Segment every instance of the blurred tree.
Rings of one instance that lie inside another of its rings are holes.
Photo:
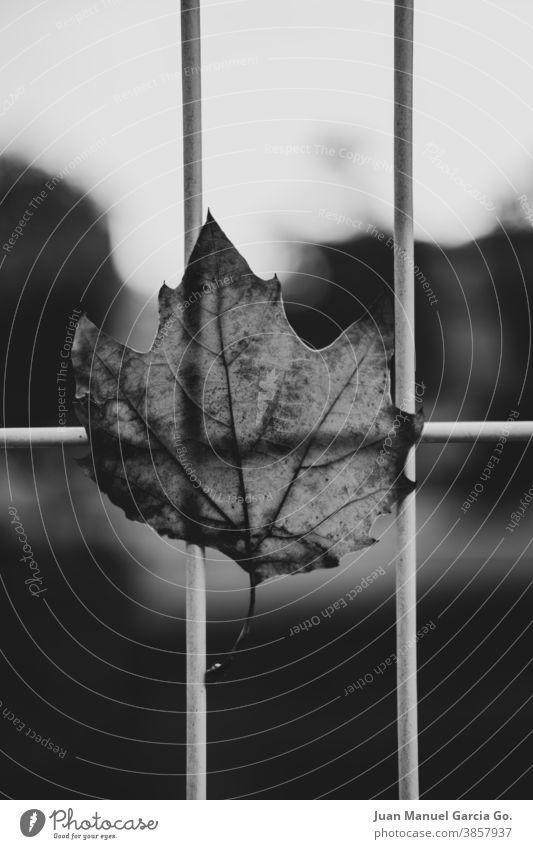
[[[530,299],[533,295],[533,230],[500,229],[476,241],[453,247],[418,242],[415,247],[415,271],[417,354],[417,374],[427,387],[423,406],[437,419],[506,419],[512,409],[519,410],[521,419],[533,418],[533,387],[529,364],[531,341],[531,320]],[[298,270],[285,281],[284,294],[287,311],[294,328],[309,344],[319,348],[331,343],[340,331],[360,316],[364,306],[369,304],[386,288],[393,290],[393,251],[387,234],[381,239],[364,234],[342,242],[309,248],[302,252]],[[425,278],[438,300],[432,304],[422,282]]]
[[[66,418],[60,417],[61,397],[71,398],[73,386],[70,370],[70,358],[61,357],[61,352],[69,354],[69,317],[79,315],[72,310],[84,308],[96,323],[101,324],[121,285],[110,255],[110,242],[106,222],[89,198],[69,183],[66,177],[49,175],[18,160],[3,157],[0,161],[0,272],[3,308],[0,316],[0,359],[3,377],[3,399],[2,422],[9,426],[78,424],[68,402]],[[56,380],[62,363],[67,362],[68,379],[66,384]],[[65,396],[58,395],[58,387],[68,389]]]

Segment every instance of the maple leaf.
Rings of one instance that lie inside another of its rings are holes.
[[[388,512],[413,486],[402,473],[406,455],[420,428],[417,419],[396,409],[391,402],[388,363],[393,351],[392,313],[384,298],[322,351],[311,349],[297,336],[286,318],[277,277],[265,281],[256,276],[210,215],[202,229],[180,286],[174,290],[164,285],[159,294],[159,328],[150,351],[143,353],[122,345],[82,317],[72,350],[77,385],[76,410],[91,439],[92,455],[80,462],[101,488],[132,519],[146,522],[160,534],[216,548],[234,559],[258,581],[274,574],[336,566],[340,556],[375,542],[369,533],[376,516]]]

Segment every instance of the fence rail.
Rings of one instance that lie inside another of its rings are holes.
[[[413,0],[395,0],[394,53],[394,175],[395,207],[394,238],[399,250],[395,251],[396,403],[408,412],[414,412],[415,364],[412,148],[413,74]],[[416,495],[414,491],[403,503],[398,513],[397,604],[397,640],[399,645],[414,643],[415,648],[403,658],[397,669],[399,793],[401,799],[418,799],[416,652],[416,567]],[[206,729],[207,708],[204,675],[205,666],[206,583],[204,551],[199,546],[188,545],[186,597],[187,605],[187,799],[207,798]],[[183,74],[184,255],[187,260],[202,221],[201,74]],[[533,421],[507,421],[429,422],[424,425],[419,444],[530,441],[533,437]],[[90,443],[82,427],[0,428],[0,440],[6,449],[21,447],[67,446],[82,447]],[[181,66],[201,68],[200,0],[181,0]],[[406,475],[414,477],[416,451],[412,448],[406,466]],[[409,409],[402,401],[411,398]]]
[[[203,547],[187,542],[186,587],[186,706],[187,714],[186,797],[190,800],[205,800],[207,796],[207,699],[205,672],[207,664],[206,647],[206,626],[207,610],[205,553]],[[184,268],[188,262],[203,223],[203,211],[201,58],[200,0],[181,0],[182,123],[183,157]],[[184,73],[189,68],[197,69],[198,73]]]
[[[395,352],[396,405],[411,414],[415,413],[415,315],[413,205],[413,34],[414,0],[396,0],[394,10],[394,249]],[[412,491],[404,500],[398,512],[396,524],[398,543],[398,553],[396,559],[396,645],[410,647],[399,654],[396,672],[397,682],[398,770],[399,799],[417,799],[419,795],[418,780],[417,675],[416,635],[417,623],[416,573],[417,567],[416,542],[416,492]],[[407,479],[416,480],[416,452],[413,446],[409,452],[404,466]]]
[[[424,424],[419,443],[472,443],[477,442],[488,443],[497,442],[503,438],[512,442],[525,442],[533,438],[533,421],[515,421],[506,421],[428,422]],[[9,449],[30,444],[36,446],[85,446],[89,444],[84,427],[37,427],[33,428],[17,427],[0,428],[0,443]]]

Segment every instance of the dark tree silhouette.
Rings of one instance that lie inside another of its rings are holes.
[[[0,361],[2,366],[3,396],[2,421],[9,426],[78,424],[69,404],[73,386],[70,369],[69,337],[81,304],[96,323],[101,324],[109,307],[121,286],[110,256],[110,242],[106,222],[91,200],[64,178],[47,174],[18,160],[5,158],[0,161],[0,273],[3,309],[0,315]],[[67,384],[56,378],[68,372]],[[67,414],[60,409],[63,397],[66,401]]]

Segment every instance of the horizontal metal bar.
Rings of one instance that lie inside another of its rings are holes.
[[[508,441],[527,441],[533,437],[533,421],[515,421],[455,422],[429,422],[424,424],[420,443],[468,443],[477,441],[486,442],[499,442],[503,437]],[[88,441],[85,429],[81,427],[45,427],[27,428],[9,427],[0,429],[0,442],[7,447],[15,447],[31,444],[37,446],[72,445],[87,445]]]
[[[478,441],[485,442],[498,442],[504,438],[508,441],[527,441],[533,437],[533,421],[513,421],[501,421],[441,422],[429,422],[424,424],[421,440],[424,443],[466,443]]]
[[[88,440],[86,432],[83,427],[36,427],[32,428],[16,427],[0,428],[0,440],[7,447],[16,447],[30,444],[38,446],[71,445],[88,445]]]

